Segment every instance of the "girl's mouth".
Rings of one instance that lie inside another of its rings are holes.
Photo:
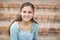
[[[29,16],[25,16],[24,18],[29,19],[30,17]]]

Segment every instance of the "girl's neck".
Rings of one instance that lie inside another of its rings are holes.
[[[30,25],[31,23],[31,21],[22,21],[20,22],[24,25]]]

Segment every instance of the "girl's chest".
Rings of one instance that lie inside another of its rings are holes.
[[[30,40],[28,39],[32,40],[34,36],[34,34],[32,32],[28,31],[21,31],[19,32],[18,33],[18,39],[23,40],[21,39],[25,39],[28,40],[26,39]]]

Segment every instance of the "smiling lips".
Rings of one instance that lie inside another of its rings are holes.
[[[24,16],[24,18],[29,19],[31,17],[29,16]]]

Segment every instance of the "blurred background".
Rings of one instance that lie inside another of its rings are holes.
[[[0,40],[10,40],[10,35],[9,37],[8,30],[9,26],[16,17],[16,15],[17,17],[20,12],[20,8],[22,3],[26,2],[30,2],[34,4],[35,10],[34,18],[36,22],[37,21],[39,25],[39,30],[38,37],[39,35],[39,40],[60,40],[60,0],[0,0]]]

